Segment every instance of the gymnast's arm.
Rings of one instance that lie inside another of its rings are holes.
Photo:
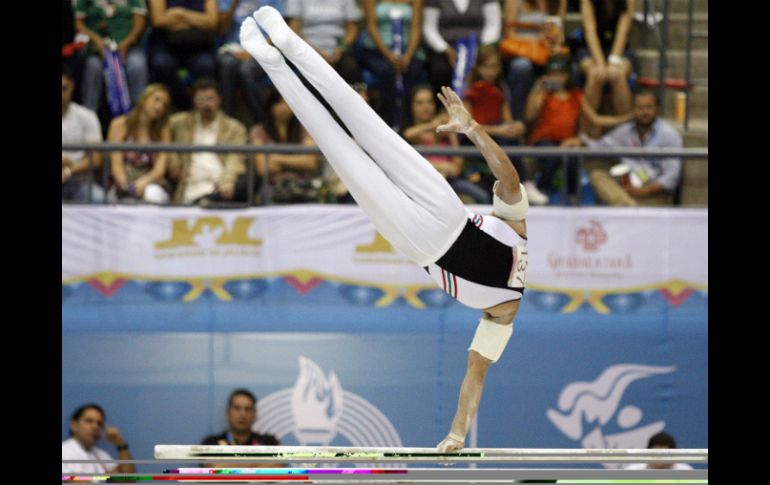
[[[519,202],[522,198],[519,174],[504,151],[483,129],[470,115],[457,94],[448,87],[442,87],[442,93],[438,93],[438,97],[446,108],[450,116],[449,123],[437,127],[437,131],[453,131],[466,134],[479,150],[484,157],[490,169],[500,183],[496,194],[507,204],[514,204]]]

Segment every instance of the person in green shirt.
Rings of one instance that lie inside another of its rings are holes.
[[[148,84],[148,65],[145,50],[141,41],[146,28],[147,8],[145,0],[74,0],[75,27],[77,31],[90,37],[83,69],[82,91],[81,96],[83,105],[93,111],[98,111],[104,84],[103,56],[107,39],[111,39],[115,42],[124,62],[129,93],[132,103],[137,101]]]

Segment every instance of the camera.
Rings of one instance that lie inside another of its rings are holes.
[[[549,79],[545,78],[547,79],[543,79],[543,88],[547,91],[553,92],[558,91],[564,88],[564,84],[561,80],[553,79]]]

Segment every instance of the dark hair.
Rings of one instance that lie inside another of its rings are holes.
[[[593,5],[595,18],[598,24],[606,24],[611,25],[614,32],[619,18],[628,8],[627,0],[591,0],[592,5]]]
[[[68,64],[64,63],[62,63],[62,76],[74,81],[74,76],[72,70]]]
[[[650,96],[654,98],[656,107],[660,107],[660,101],[658,95],[655,91],[648,89],[642,89],[634,93],[634,99],[639,96]]]
[[[658,446],[663,446],[667,448],[676,448],[676,444],[674,438],[669,434],[664,432],[660,432],[652,436],[649,440],[648,444],[648,448],[652,448]]]
[[[82,405],[75,410],[71,416],[71,421],[77,421],[81,418],[85,411],[89,409],[94,409],[98,411],[101,415],[103,420],[106,420],[106,415],[102,407],[97,404],[93,403],[89,403]],[[71,428],[70,430],[69,435],[72,436],[73,434]]]
[[[503,71],[502,60],[500,56],[498,48],[494,45],[484,45],[478,49],[475,62],[472,68],[469,78],[470,84],[481,79],[481,77],[478,70],[480,65],[488,59],[492,58],[496,58],[501,62],[500,71],[496,79],[491,83],[499,88],[503,89],[503,80],[504,76]]]
[[[403,131],[408,128],[414,125],[415,123],[412,111],[412,106],[415,96],[421,91],[426,90],[430,92],[433,99],[437,106],[436,113],[437,115],[442,107],[435,97],[436,96],[431,85],[426,83],[422,84],[418,84],[412,88],[409,94],[408,101],[405,105],[405,109],[403,109],[402,120],[402,131],[401,135],[403,136]]]
[[[213,89],[219,94],[221,94],[220,88],[218,82],[214,79],[210,77],[202,77],[195,80],[192,85],[192,93],[196,93],[197,91],[209,89]]]
[[[271,109],[274,105],[283,100],[283,98],[279,91],[272,86],[268,91],[265,104],[266,117],[265,124],[265,131],[273,143],[301,143],[302,134],[301,125],[295,114],[293,114],[288,124],[286,140],[281,140],[272,113]]]
[[[239,395],[244,396],[250,399],[253,403],[256,408],[257,402],[257,397],[253,393],[248,390],[243,388],[240,388],[233,391],[230,395],[228,399],[228,410],[232,406],[232,402],[235,397]]]
[[[558,14],[559,10],[559,0],[546,0],[546,12],[550,15],[554,15]],[[539,0],[525,0],[525,4],[526,3],[536,8],[539,8]]]

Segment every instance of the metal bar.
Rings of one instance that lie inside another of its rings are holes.
[[[662,0],[662,9],[663,17],[660,35],[661,44],[659,46],[659,63],[658,67],[659,71],[659,82],[658,93],[660,105],[660,113],[665,113],[665,72],[667,64],[666,59],[666,55],[668,43],[668,34],[669,18],[668,0]]]
[[[246,155],[247,171],[246,183],[247,185],[247,207],[252,207],[254,204],[254,187],[255,169],[256,171],[254,155],[250,153]]]
[[[562,180],[562,206],[572,205],[567,203],[568,197],[568,185],[569,180],[568,160],[566,154],[562,156],[562,169],[563,173]]]
[[[687,93],[687,88],[690,84],[691,70],[691,56],[693,32],[692,33],[693,24],[694,0],[688,0],[687,38],[686,42],[685,61],[685,85],[684,92]],[[685,99],[685,110],[684,129],[687,130],[689,126],[690,96],[688,95]]]
[[[560,157],[565,154],[569,156],[576,156],[581,154],[592,157],[601,158],[633,157],[654,158],[671,157],[697,159],[708,158],[708,148],[610,148],[606,147],[598,148],[525,147],[519,146],[502,146],[505,153],[511,156],[540,157]],[[121,150],[132,150],[142,152],[164,151],[225,153],[225,152],[248,153],[322,153],[319,148],[296,144],[254,146],[244,145],[226,145],[199,147],[195,145],[157,144],[130,144],[122,143],[84,144],[62,144],[62,150],[83,150],[98,149],[110,151]],[[416,151],[424,155],[454,155],[467,156],[478,155],[478,150],[474,147],[431,147],[415,146]]]
[[[323,460],[368,462],[375,461],[416,461],[449,462],[472,461],[478,462],[495,461],[518,462],[591,462],[595,463],[616,462],[675,462],[708,463],[708,449],[539,449],[469,448],[453,453],[438,453],[435,448],[342,447],[276,446],[232,446],[210,445],[156,445],[154,449],[154,458],[174,458],[240,460],[268,461],[278,459],[285,461],[319,461]]]
[[[93,199],[93,185],[94,181],[93,166],[93,159],[95,155],[96,151],[92,150],[87,152],[88,166],[88,170],[86,179],[87,187],[87,203],[92,205]]]
[[[577,200],[578,206],[582,206],[582,185],[581,181],[584,162],[582,154],[577,157],[578,165],[577,171],[578,177],[578,182],[577,180],[578,185],[577,189],[578,191],[578,195]],[[589,177],[589,185],[590,183],[590,175]]]
[[[81,477],[124,479],[153,476],[160,480],[176,478],[199,479],[238,479],[243,480],[253,477],[257,479],[270,477],[279,480],[295,476],[304,476],[320,483],[339,482],[366,482],[389,483],[397,481],[403,483],[431,481],[473,481],[496,482],[518,480],[657,480],[708,480],[708,470],[648,470],[568,469],[491,469],[487,468],[471,469],[466,468],[455,469],[445,468],[392,468],[378,469],[356,468],[254,468],[232,469],[199,469],[195,468],[172,470],[162,474],[122,473],[98,474],[99,473],[76,474]],[[213,470],[231,471],[236,473],[218,473]]]
[[[109,179],[111,172],[111,165],[112,164],[108,163],[109,157],[109,152],[103,150],[102,155],[102,186],[104,193],[103,199],[102,201],[103,205],[106,205],[108,201],[108,191]]]

